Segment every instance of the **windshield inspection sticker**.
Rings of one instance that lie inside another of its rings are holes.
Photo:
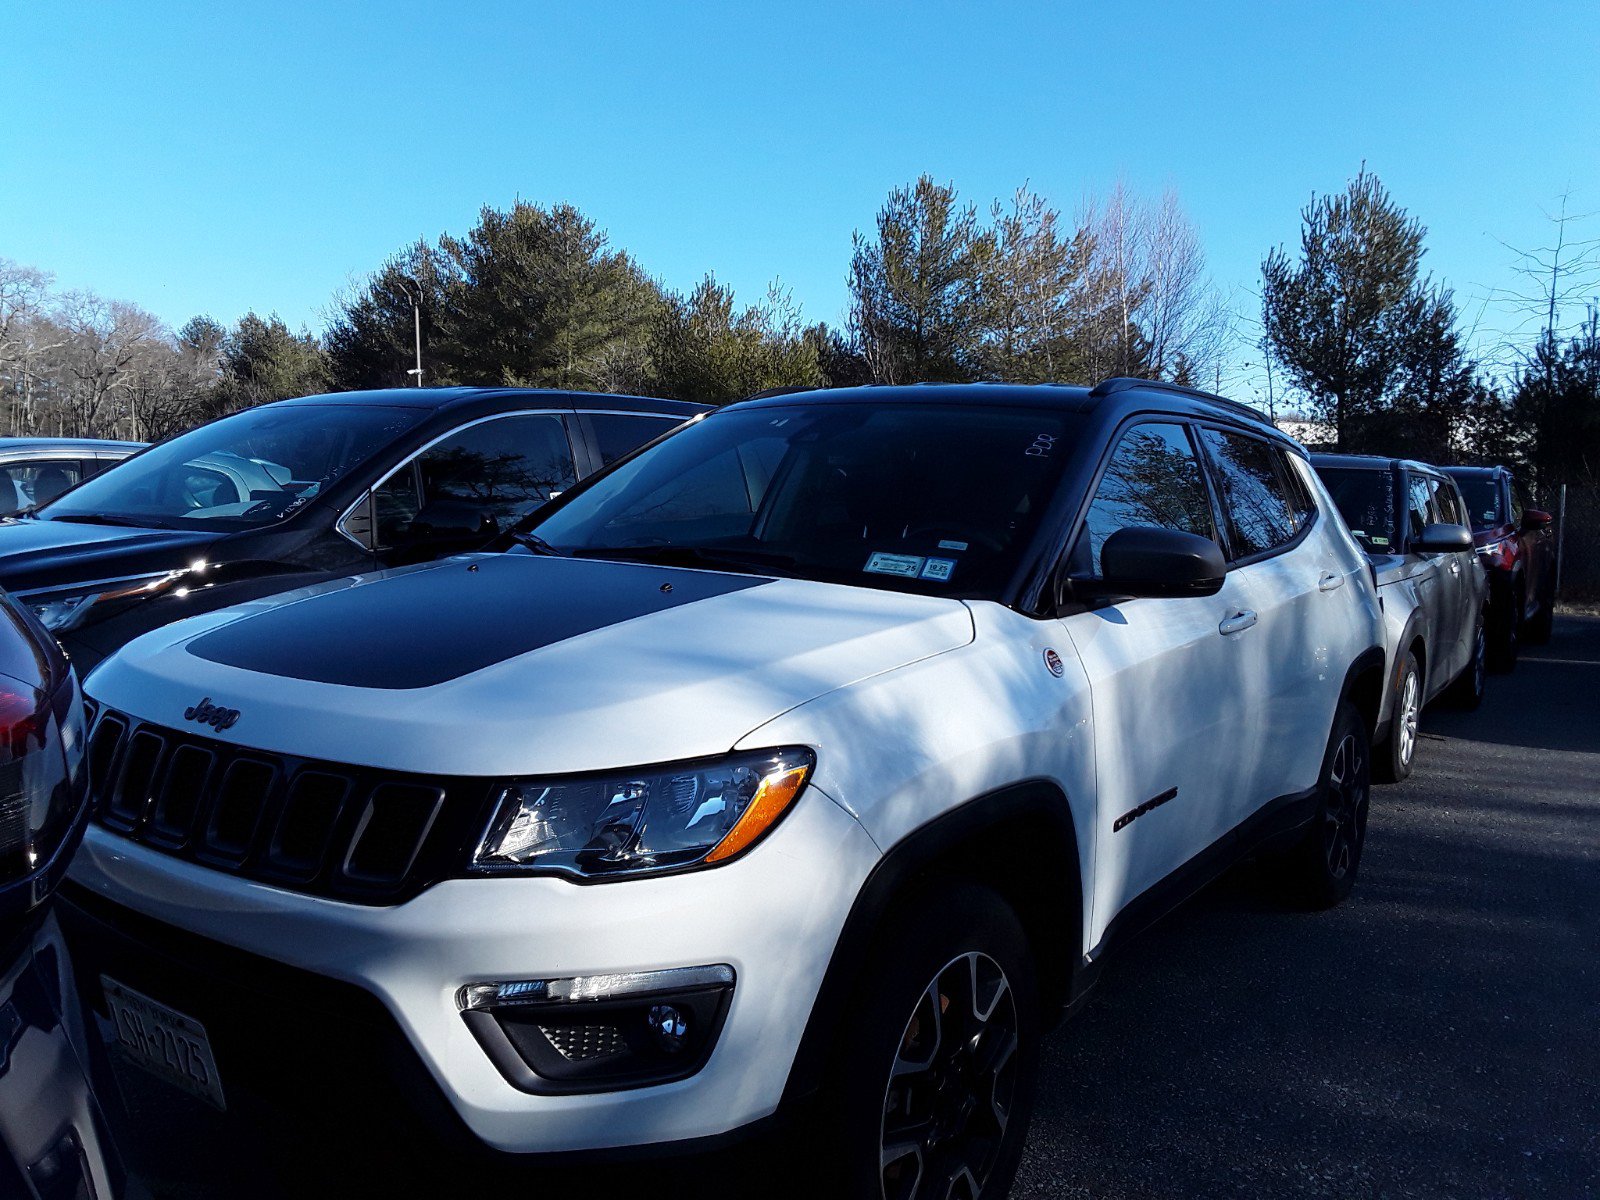
[[[962,552],[968,549],[969,543],[964,541],[950,540],[939,540],[937,549]]]
[[[866,572],[877,573],[907,578],[917,578],[922,571],[926,561],[922,556],[903,555],[874,551],[864,568]]]
[[[920,573],[920,578],[928,580],[941,581],[948,581],[951,577],[953,571],[957,564],[955,560],[931,557],[926,559]]]

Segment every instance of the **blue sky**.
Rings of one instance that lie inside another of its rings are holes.
[[[481,203],[572,201],[670,287],[688,288],[709,269],[751,301],[778,277],[812,318],[839,318],[852,230],[867,227],[888,190],[926,170],[983,205],[1027,180],[1064,210],[1120,177],[1146,194],[1173,186],[1202,234],[1216,280],[1248,311],[1262,253],[1297,236],[1297,212],[1313,191],[1335,189],[1365,161],[1430,229],[1428,265],[1467,298],[1513,283],[1506,243],[1533,246],[1549,236],[1541,215],[1570,190],[1575,211],[1600,210],[1600,34],[1593,4],[1059,3],[486,3],[358,5],[282,0],[276,3],[10,4],[0,22],[7,118],[0,125],[0,255],[55,271],[60,283],[137,301],[175,325],[199,311],[228,321],[251,308],[319,328],[331,296],[411,238],[469,229]]]

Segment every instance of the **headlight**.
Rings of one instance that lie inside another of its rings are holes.
[[[814,768],[814,754],[803,747],[737,753],[724,758],[579,776],[518,781],[506,786],[472,861],[475,870],[485,872],[548,870],[589,878],[606,878],[717,863],[738,855],[764,835],[794,803]]]
[[[18,597],[48,630],[60,632],[80,624],[92,608],[101,603],[138,596],[159,591],[186,572],[174,571],[108,582],[91,591],[76,590],[44,591]]]

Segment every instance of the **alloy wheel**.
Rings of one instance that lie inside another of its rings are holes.
[[[1003,968],[987,954],[971,952],[951,960],[922,991],[900,1039],[885,1092],[880,1139],[880,1181],[884,1200],[978,1200],[997,1163],[1016,1095],[1019,1024],[1015,994]]]
[[[1398,747],[1401,763],[1409,768],[1417,742],[1420,718],[1420,686],[1417,674],[1413,671],[1407,674],[1402,690],[1397,735],[1399,739]]]
[[[1327,786],[1324,838],[1327,866],[1332,879],[1341,880],[1357,866],[1364,836],[1369,796],[1368,764],[1355,736],[1347,734],[1340,742],[1334,754]]]

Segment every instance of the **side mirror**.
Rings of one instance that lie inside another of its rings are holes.
[[[1425,526],[1420,536],[1412,540],[1411,549],[1424,553],[1443,552],[1467,552],[1474,548],[1473,536],[1467,526],[1451,523],[1434,523]]]
[[[1523,512],[1522,530],[1532,532],[1550,528],[1553,523],[1554,518],[1548,511],[1529,508]]]
[[[1227,566],[1221,549],[1214,540],[1187,533],[1158,527],[1133,526],[1116,531],[1107,538],[1101,552],[1102,577],[1070,579],[1071,593],[1074,599],[1125,597],[1202,597],[1216,594],[1224,584]]]
[[[491,537],[498,531],[498,521],[484,506],[463,500],[446,498],[432,501],[425,505],[410,522],[405,537],[406,543],[413,545],[422,544],[471,543]]]

